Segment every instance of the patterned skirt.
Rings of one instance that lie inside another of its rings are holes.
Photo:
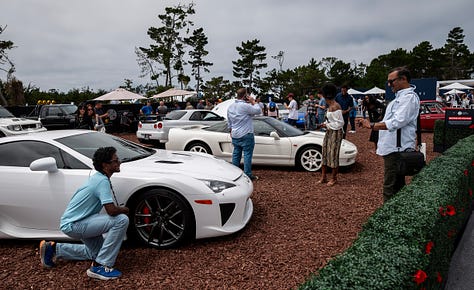
[[[323,142],[322,155],[322,164],[332,168],[335,168],[339,166],[339,153],[343,137],[343,129],[337,130],[332,130],[328,128],[325,135]]]

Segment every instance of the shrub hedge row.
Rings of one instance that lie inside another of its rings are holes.
[[[459,140],[467,137],[474,134],[474,129],[468,127],[460,128],[445,128],[445,120],[436,120],[434,127],[433,141],[434,147],[434,152],[443,152],[452,146],[456,144]]]
[[[405,187],[394,197],[377,210],[368,220],[353,245],[343,253],[333,259],[315,275],[311,276],[299,289],[443,289],[452,254],[472,210],[472,192],[474,188],[474,134],[461,140],[439,157],[433,160]]]

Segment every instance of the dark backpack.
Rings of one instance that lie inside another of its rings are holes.
[[[274,102],[270,102],[269,105],[269,111],[274,112],[276,109],[276,104]]]

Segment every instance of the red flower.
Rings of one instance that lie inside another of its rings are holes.
[[[469,173],[468,169],[465,169],[464,171],[464,175],[467,176],[468,176]]]
[[[426,280],[427,276],[427,274],[422,270],[417,270],[417,271],[414,276],[414,280],[418,285],[422,283]]]
[[[473,195],[473,191],[472,188],[469,188],[469,196],[472,196]]]
[[[438,283],[442,283],[443,278],[442,277],[440,273],[438,272],[437,271],[437,276],[436,280]]]
[[[425,252],[426,254],[430,254],[431,252],[432,247],[433,249],[434,243],[431,241],[429,241],[425,246]]]
[[[450,205],[448,205],[446,209],[446,214],[450,216],[452,216],[456,214],[456,212],[454,206]]]
[[[439,212],[441,216],[446,216],[446,212],[444,208],[444,207],[441,206],[439,209]]]

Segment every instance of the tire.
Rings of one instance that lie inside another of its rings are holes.
[[[209,146],[206,144],[202,142],[195,142],[186,146],[185,152],[186,151],[197,152],[204,153],[212,155],[212,152]]]
[[[129,229],[130,238],[144,245],[162,249],[172,248],[176,247],[184,242],[194,238],[195,234],[195,228],[194,215],[191,208],[187,202],[183,197],[176,193],[167,189],[152,189],[142,194],[131,203],[130,208],[130,217],[131,225]]]
[[[320,147],[316,146],[309,146],[302,148],[300,152],[298,152],[296,160],[296,163],[298,167],[306,171],[314,172],[320,170],[322,166],[322,150]]]

